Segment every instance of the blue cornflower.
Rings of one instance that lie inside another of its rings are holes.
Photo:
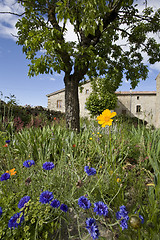
[[[2,208],[0,206],[0,217],[2,214]]]
[[[60,205],[60,201],[56,199],[54,199],[51,203],[50,205],[55,208],[58,208]]]
[[[92,227],[90,226],[96,222],[95,219],[91,218],[87,218],[86,220],[86,224],[88,227]]]
[[[10,143],[10,140],[8,140],[4,141],[8,144]]]
[[[139,217],[141,220],[142,225],[144,223],[144,219],[142,215],[139,214]]]
[[[120,212],[119,210],[116,214],[116,218],[119,220],[123,218],[126,218],[124,219],[129,220],[128,213],[126,210],[126,208],[123,204],[120,208]]]
[[[10,178],[10,174],[9,173],[5,173],[1,175],[0,179],[1,181],[8,180]]]
[[[21,199],[18,204],[18,208],[20,208],[20,209],[24,207],[26,203],[30,200],[30,196],[25,196],[22,198]]]
[[[142,225],[144,223],[144,219],[142,215],[139,214],[139,218],[140,218]],[[135,215],[137,212],[136,210]]]
[[[23,166],[27,168],[31,167],[32,165],[36,165],[35,164],[34,160],[26,160],[25,162],[24,160]]]
[[[43,169],[46,170],[50,170],[54,168],[54,164],[51,162],[45,162],[43,165]]]
[[[20,224],[21,226],[22,221],[24,221],[24,216],[22,212],[20,212],[15,214],[10,218],[10,219],[8,223],[8,227],[10,228],[14,228],[14,229],[18,227]]]
[[[60,209],[65,212],[69,211],[68,210],[68,206],[64,204],[61,204]]]
[[[101,201],[94,203],[94,209],[93,209],[95,213],[96,211],[96,214],[101,216],[102,215],[107,216],[108,214],[108,208],[106,204],[105,204]]]
[[[85,166],[84,169],[84,170],[89,176],[97,174],[96,173],[96,169],[92,168],[89,169],[89,166]]]
[[[99,234],[99,230],[97,225],[96,224],[95,219],[91,218],[87,218],[86,223],[86,228],[93,239],[98,239]]]
[[[120,210],[116,213],[116,217],[118,220],[122,220],[120,221],[120,225],[122,229],[123,230],[128,228],[128,226],[127,222],[129,219],[128,213],[125,206],[123,204],[120,208]]]
[[[127,220],[126,219],[122,219],[120,222],[120,226],[122,229],[123,230],[128,228]]]
[[[89,209],[91,205],[90,200],[89,201],[86,197],[82,196],[78,199],[78,203],[81,208],[85,209]]]
[[[46,204],[50,202],[53,198],[53,196],[52,192],[48,191],[45,191],[41,193],[40,196],[40,200],[39,200],[42,204]]]

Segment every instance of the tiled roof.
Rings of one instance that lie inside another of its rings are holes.
[[[114,92],[118,95],[131,95],[129,94],[136,95],[156,95],[156,91],[131,91],[133,92],[127,91],[116,91],[118,92]],[[49,97],[53,95],[55,95],[65,91],[65,88],[62,89],[57,91],[56,91],[45,96]]]
[[[156,91],[130,91],[132,92],[128,91],[116,91],[118,92],[114,92],[118,95],[131,95],[129,94],[136,95],[155,95],[156,93]]]
[[[52,93],[46,95],[47,97],[60,93],[65,91],[65,88],[62,89],[57,91],[56,91]]]

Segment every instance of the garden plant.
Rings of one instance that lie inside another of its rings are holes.
[[[65,240],[69,239],[78,240],[104,239],[155,240],[159,240],[160,222],[160,177],[159,173],[160,167],[159,159],[160,155],[160,145],[158,140],[160,136],[160,129],[146,128],[144,124],[135,126],[131,123],[123,122],[115,113],[107,109],[94,120],[81,119],[81,129],[80,133],[66,129],[60,121],[55,121],[42,127],[24,127],[18,131],[7,131],[1,128],[0,135],[0,239],[5,240]]]

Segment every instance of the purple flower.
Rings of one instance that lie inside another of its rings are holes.
[[[10,140],[8,140],[4,141],[8,144],[10,143]]]
[[[60,205],[60,201],[56,199],[54,199],[51,203],[50,205],[55,208],[58,208]]]
[[[122,220],[120,222],[120,227],[121,225],[122,230],[129,228],[128,227],[127,221],[129,220],[128,211],[127,213],[126,208],[123,204],[120,208],[120,210],[116,213],[116,217],[118,220]]]
[[[144,223],[144,219],[142,215],[139,214],[139,217],[141,220],[142,225]],[[135,215],[137,212],[136,210]]]
[[[10,174],[9,173],[5,173],[1,175],[0,180],[3,181],[8,180],[10,178]]]
[[[89,201],[86,197],[82,196],[78,199],[78,203],[81,208],[85,209],[89,209],[91,205],[90,200]]]
[[[14,228],[14,229],[18,227],[20,224],[21,226],[22,221],[24,221],[24,216],[22,212],[20,212],[15,214],[10,218],[10,219],[8,223],[8,227],[10,228]]]
[[[60,209],[65,212],[69,211],[68,210],[68,206],[64,204],[61,204]]]
[[[101,216],[102,215],[107,216],[108,214],[108,208],[106,204],[105,204],[101,201],[94,203],[94,209],[93,209],[95,213],[96,211],[96,214]]]
[[[116,214],[116,218],[119,220],[123,218],[126,218],[124,219],[129,220],[128,213],[126,210],[126,208],[123,204],[120,208],[120,212],[119,210]]]
[[[50,202],[53,198],[53,196],[52,192],[48,191],[45,191],[41,193],[40,196],[40,201],[42,204],[46,204]]]
[[[96,224],[95,219],[91,218],[87,218],[86,223],[86,228],[93,239],[98,239],[99,233],[98,226]]]
[[[2,214],[2,208],[0,206],[0,217]]]
[[[127,220],[126,219],[122,219],[120,222],[120,226],[122,229],[123,230],[128,228]]]
[[[54,168],[54,164],[51,162],[45,162],[43,165],[43,169],[46,170],[50,170]]]
[[[142,215],[139,214],[139,217],[141,220],[142,225],[144,223],[144,219]]]
[[[25,196],[22,198],[21,199],[18,204],[18,208],[20,208],[20,209],[24,207],[26,203],[30,200],[30,196]]]
[[[89,166],[85,166],[84,169],[84,170],[89,176],[97,174],[96,173],[96,169],[92,168],[89,169]]]
[[[26,160],[25,162],[24,160],[23,166],[27,168],[31,167],[32,165],[36,165],[35,164],[34,160]]]
[[[95,223],[95,219],[91,218],[87,218],[86,221],[86,223],[87,227],[91,227],[91,225]]]

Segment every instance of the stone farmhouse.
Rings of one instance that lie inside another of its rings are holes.
[[[118,100],[117,105],[117,107],[113,110],[116,111],[118,115],[119,114],[126,114],[131,116],[132,117],[136,117],[143,120],[147,121],[149,125],[153,125],[157,128],[159,128],[160,126],[160,73],[159,73],[156,79],[156,91],[124,91],[116,92]],[[65,89],[61,89],[61,90],[46,95],[48,98],[48,109],[58,111],[65,112]],[[79,88],[80,117],[90,117],[89,111],[86,109],[85,104],[86,100],[91,92],[92,91],[90,82],[87,82],[87,83],[83,85],[83,89],[81,92]]]

